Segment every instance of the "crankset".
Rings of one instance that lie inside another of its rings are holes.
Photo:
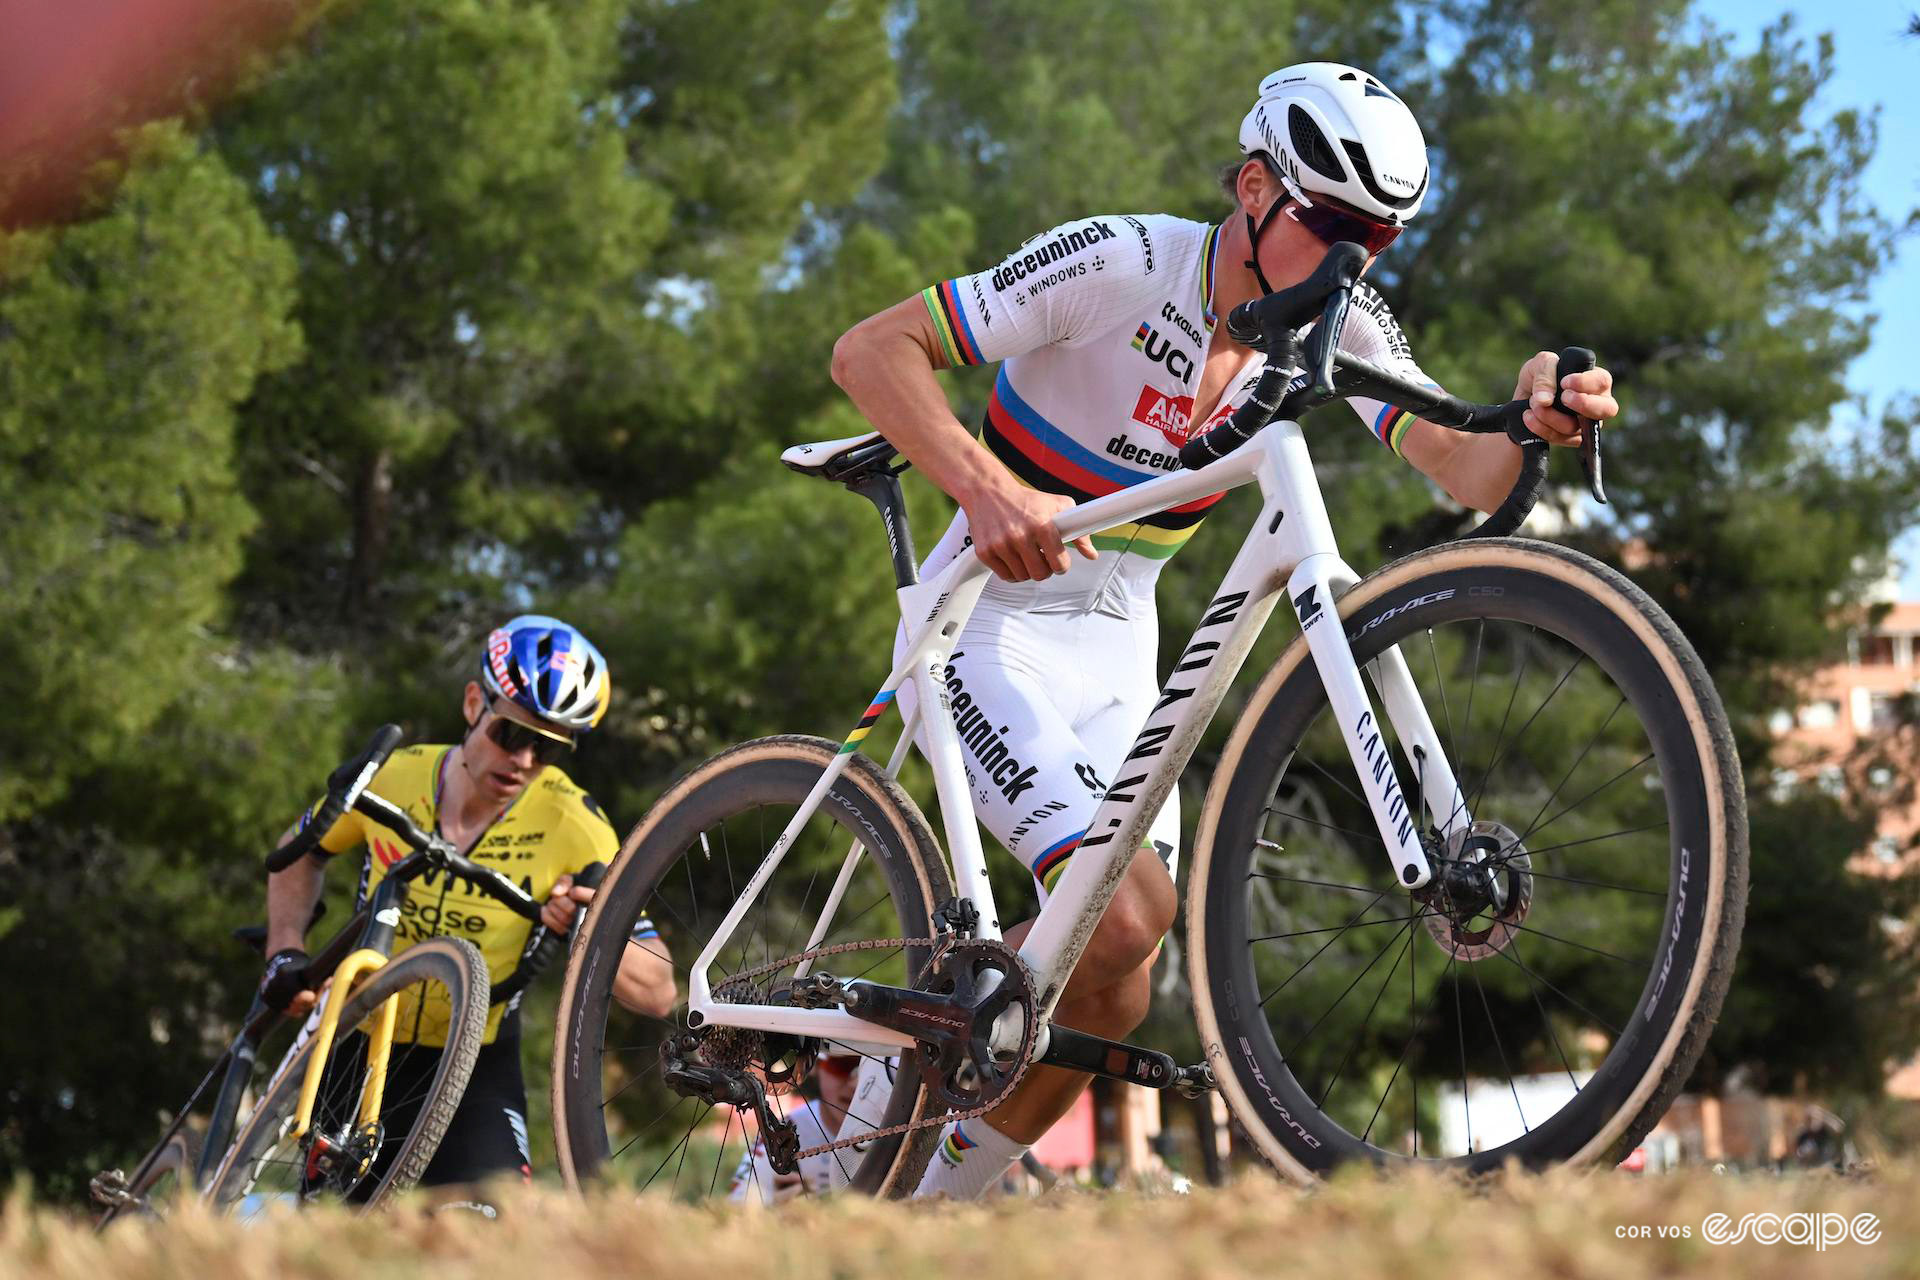
[[[759,1001],[805,1008],[840,1007],[863,1020],[912,1036],[929,1099],[914,1118],[796,1151],[797,1139],[778,1132],[785,1123],[766,1106],[767,1086],[795,1076],[802,1066],[788,1067],[779,1080],[765,1073],[764,1059],[777,1051],[804,1065],[820,1045],[721,1025],[691,1013],[688,1029],[662,1045],[662,1061],[667,1083],[684,1095],[733,1106],[752,1106],[768,1134],[768,1155],[776,1171],[792,1172],[783,1159],[800,1159],[986,1114],[1016,1087],[1035,1056],[1039,1032],[1036,993],[1023,960],[1005,943],[960,936],[970,923],[963,905],[937,915],[943,931],[933,937],[876,939],[828,945],[735,972],[715,994],[722,1002]],[[813,972],[753,994],[761,978],[840,954],[919,949],[932,953],[908,988]],[[776,1140],[788,1146],[776,1159]]]

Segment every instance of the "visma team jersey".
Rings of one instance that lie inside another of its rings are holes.
[[[466,854],[476,862],[501,872],[543,904],[560,875],[575,874],[593,862],[610,862],[620,843],[601,808],[560,769],[550,766],[542,770]],[[430,872],[411,883],[396,936],[395,953],[430,936],[463,937],[475,943],[486,959],[491,983],[499,984],[516,969],[533,925],[508,907],[462,881]],[[395,752],[374,778],[368,789],[403,809],[423,830],[434,831],[451,747],[418,744]],[[321,840],[321,848],[338,855],[364,843],[368,854],[361,886],[361,900],[409,850],[392,829],[350,810]],[[403,994],[396,1025],[397,1040],[444,1047],[449,1010],[441,989],[429,987],[424,1008],[418,986]],[[506,1007],[500,1004],[489,1012],[484,1042],[493,1043]]]
[[[982,440],[1023,483],[1084,502],[1178,468],[1179,448],[1191,437],[1220,423],[1247,398],[1265,362],[1254,352],[1205,424],[1194,424],[1195,395],[1215,331],[1211,303],[1221,228],[1166,215],[1117,215],[1079,219],[1037,236],[990,270],[941,282],[922,293],[952,366],[1001,362],[986,415]],[[1421,383],[1431,384],[1412,359],[1405,337],[1379,295],[1364,283],[1357,287],[1340,348]],[[1096,534],[1094,547],[1157,567],[1189,538],[1219,494]],[[1396,451],[1415,415],[1378,402],[1353,398],[1350,402],[1383,442]]]

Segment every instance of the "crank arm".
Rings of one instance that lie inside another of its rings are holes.
[[[864,1021],[910,1035],[921,1043],[943,1046],[964,1043],[975,1023],[975,1010],[951,997],[864,981],[846,983],[841,1001],[846,1012]]]
[[[1181,1073],[1173,1058],[1165,1053],[1106,1039],[1056,1024],[1047,1028],[1047,1046],[1034,1065],[1053,1066],[1150,1088],[1163,1089],[1173,1086]]]

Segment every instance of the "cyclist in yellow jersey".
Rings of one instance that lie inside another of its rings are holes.
[[[396,752],[374,777],[369,789],[405,810],[420,827],[438,832],[474,861],[501,871],[543,904],[541,928],[563,934],[594,890],[573,881],[578,871],[610,860],[620,843],[604,811],[557,764],[604,715],[612,694],[605,659],[580,633],[556,619],[530,614],[513,620],[489,635],[478,679],[467,684],[462,705],[467,731],[457,745],[415,745]],[[509,1171],[530,1177],[516,997],[490,1010],[483,1046],[465,1095],[421,1184],[466,1184]],[[318,994],[306,988],[304,930],[321,890],[327,858],[364,845],[360,900],[408,850],[394,832],[351,810],[321,840],[322,851],[268,878],[268,966],[260,987],[269,1004],[297,1015],[311,1010]],[[413,883],[397,932],[395,952],[429,936],[465,937],[479,947],[495,985],[512,974],[535,939],[535,926],[464,882],[432,874]],[[400,1009],[387,1095],[395,1107],[406,1107],[412,1078],[429,1079],[446,1038],[448,1009],[418,1002]],[[615,997],[635,1011],[663,1016],[676,996],[671,967],[650,923],[642,918],[616,978]]]

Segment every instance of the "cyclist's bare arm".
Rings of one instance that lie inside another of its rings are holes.
[[[1495,510],[1507,495],[1519,473],[1521,450],[1503,435],[1459,432],[1419,419],[1409,429],[1401,450],[1404,457],[1461,503],[1485,513]],[[1542,351],[1525,362],[1516,383],[1515,398],[1530,398],[1532,406],[1523,417],[1527,426],[1555,446],[1569,447],[1580,444],[1580,425],[1570,414],[1551,409],[1557,355]],[[1610,373],[1602,367],[1566,376],[1562,403],[1582,416],[1602,423],[1618,414]]]
[[[630,941],[624,950],[613,981],[613,996],[618,1003],[631,1011],[656,1017],[665,1017],[673,1008],[677,999],[677,991],[670,959],[666,956],[664,943],[656,938],[644,942]]]
[[[269,956],[287,948],[303,948],[307,929],[324,887],[325,867],[311,857],[300,859],[282,871],[269,873],[267,889],[267,934],[264,951]],[[291,826],[275,845],[282,848],[296,834],[298,826]]]
[[[934,373],[948,365],[918,294],[853,326],[835,343],[831,375],[868,420],[916,466],[966,511],[977,554],[998,576],[1013,581],[1038,580],[1067,569],[1069,560],[1051,518],[1074,504],[1070,499],[1024,487],[954,416]],[[1073,544],[1088,559],[1096,557],[1089,537]]]
[[[267,934],[263,953],[269,958],[287,949],[304,949],[306,932],[324,887],[325,867],[312,857],[304,857],[281,871],[269,873],[267,891]],[[307,1013],[317,1001],[317,992],[305,991],[294,996],[286,1011],[294,1017]],[[289,827],[275,847],[284,846],[300,830],[297,824]]]

